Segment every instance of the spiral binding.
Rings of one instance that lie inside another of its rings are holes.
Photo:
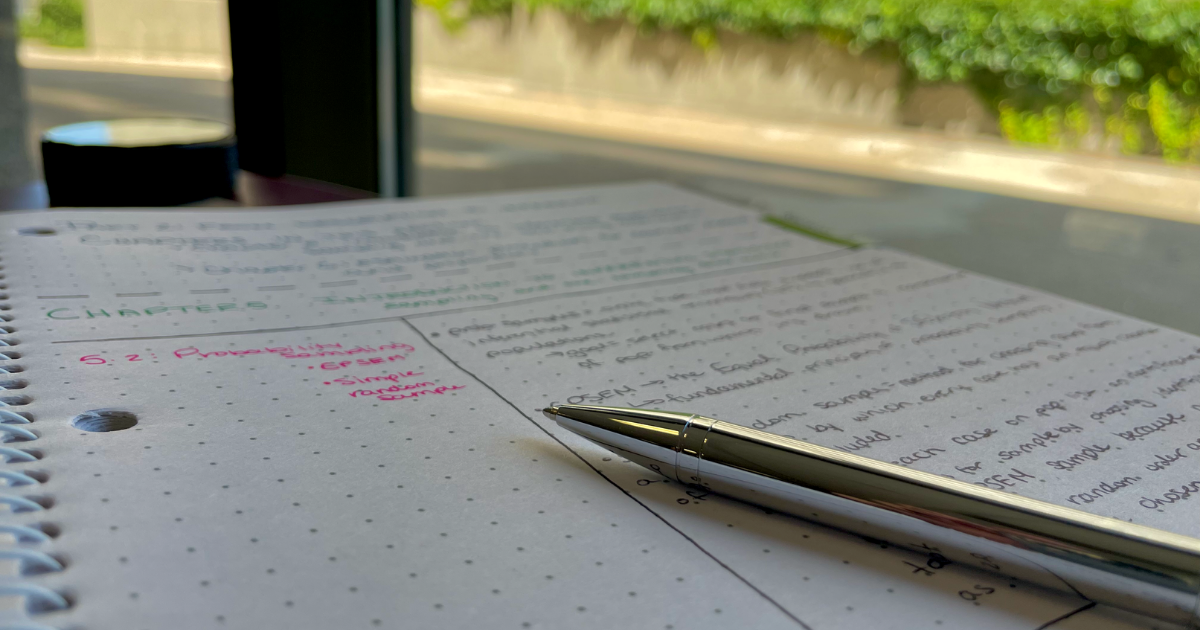
[[[14,320],[2,266],[0,266],[0,460],[4,465],[0,470],[0,504],[6,505],[11,517],[10,522],[0,524],[0,533],[15,540],[15,546],[0,547],[0,560],[12,562],[18,567],[17,577],[0,582],[0,597],[21,597],[24,602],[25,613],[29,617],[69,609],[72,603],[69,597],[55,590],[39,585],[33,581],[39,576],[64,571],[65,562],[48,551],[60,530],[55,524],[35,521],[53,506],[53,498],[36,492],[49,478],[46,473],[26,468],[42,459],[42,453],[26,446],[38,440],[41,435],[32,427],[35,417],[21,409],[32,402],[31,397],[18,393],[29,384],[18,376],[24,371],[18,361],[22,354],[13,348],[20,343],[13,335],[17,329],[9,324]],[[0,626],[0,630],[50,630],[27,621],[17,621]]]

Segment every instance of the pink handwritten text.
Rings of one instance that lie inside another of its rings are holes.
[[[343,376],[324,383],[326,385],[338,384],[343,385],[357,385],[388,381],[395,383],[404,378],[408,378],[425,375],[423,372],[406,371],[393,373],[377,376],[367,376],[363,377],[353,376]]]
[[[323,370],[338,370],[346,368],[353,365],[364,367],[375,365],[380,365],[388,363],[407,359],[407,355],[391,355],[393,356],[363,358],[352,360],[325,362],[318,366]],[[311,365],[308,369],[315,369]]]
[[[195,357],[200,358],[235,357],[254,355],[275,355],[288,359],[300,359],[347,356],[397,351],[406,354],[392,355],[400,360],[416,350],[413,346],[401,343],[390,343],[377,346],[357,346],[350,348],[344,348],[341,343],[329,344],[294,345],[234,350],[218,350],[206,352],[194,346],[176,350],[173,355],[179,358]]]
[[[357,390],[349,393],[350,397],[372,397],[381,401],[395,401],[418,398],[423,396],[436,395],[442,395],[452,391],[463,389],[464,385],[439,386],[432,382],[421,382],[403,385],[397,384],[386,388],[375,390]]]

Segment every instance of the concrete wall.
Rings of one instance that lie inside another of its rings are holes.
[[[0,0],[0,187],[26,183],[33,178],[26,148],[26,109],[21,72],[16,56],[16,27],[13,0]]]
[[[206,63],[228,63],[229,55],[227,0],[85,0],[85,25],[89,50],[100,57],[149,61]]]
[[[447,32],[433,12],[419,7],[414,18],[416,66],[421,70],[510,81],[521,89],[585,98],[596,97],[778,122],[823,122],[871,127],[915,126],[948,131],[956,135],[995,131],[991,114],[962,86],[919,86],[901,102],[903,68],[895,61],[871,55],[854,55],[810,32],[786,43],[721,32],[717,50],[703,51],[685,37],[672,33],[640,34],[635,26],[620,20],[588,21],[543,8],[531,15],[518,7],[512,16],[472,20],[457,32]]]

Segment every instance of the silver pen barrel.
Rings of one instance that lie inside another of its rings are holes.
[[[691,414],[605,407],[564,405],[542,411],[563,427],[664,476],[723,495],[926,554],[935,554],[952,562],[1054,590],[1077,593],[1087,599],[1189,627],[1200,627],[1200,540],[1063,507]]]

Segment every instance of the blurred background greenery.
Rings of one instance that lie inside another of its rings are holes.
[[[783,40],[813,31],[857,54],[891,57],[903,64],[907,84],[951,82],[969,85],[993,111],[1002,135],[1012,142],[1061,149],[1078,148],[1083,137],[1101,129],[1105,137],[1118,139],[1122,153],[1160,156],[1170,162],[1200,162],[1200,2],[1189,0],[451,0],[417,0],[438,12],[447,28],[456,29],[472,18],[511,13],[517,3],[532,12],[544,7],[592,20],[619,19],[633,22],[646,31],[669,30],[687,34],[701,49],[719,48],[723,31]]]
[[[73,48],[81,48],[87,46],[84,25],[84,12],[82,0],[41,0],[33,3],[20,12],[19,32],[22,38],[39,40],[50,46]]]

